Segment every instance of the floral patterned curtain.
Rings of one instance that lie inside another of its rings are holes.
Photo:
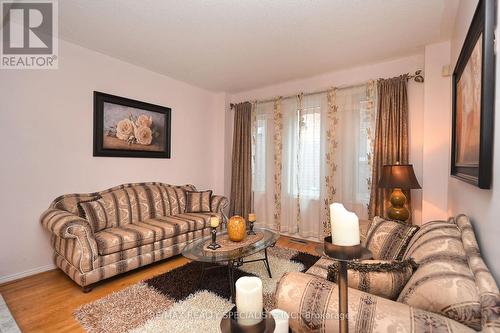
[[[336,100],[336,89],[334,88],[327,91],[328,108],[326,112],[327,116],[326,134],[327,148],[325,157],[326,169],[327,170],[325,179],[326,197],[324,200],[323,231],[325,237],[331,235],[331,229],[329,205],[334,202],[334,198],[336,192],[334,184],[334,175],[337,167],[334,160],[335,150],[338,144],[335,137],[336,132],[335,128],[338,122]]]
[[[282,122],[283,116],[281,110],[281,97],[278,97],[274,103],[274,110],[273,114],[274,118],[274,222],[276,230],[280,230],[281,226],[281,184],[282,162],[282,149],[283,145],[282,140],[282,134],[283,126]]]

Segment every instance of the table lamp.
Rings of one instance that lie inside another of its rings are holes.
[[[393,190],[390,199],[392,206],[388,208],[387,215],[390,219],[402,221],[406,221],[410,218],[410,213],[406,207],[405,208],[406,197],[402,190],[421,189],[421,187],[416,177],[413,169],[413,165],[409,164],[395,164],[391,165],[384,165],[383,168],[381,177],[378,184],[378,187],[383,188],[392,188]]]

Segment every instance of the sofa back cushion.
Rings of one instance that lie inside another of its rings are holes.
[[[168,207],[169,211],[167,215],[174,215],[181,214],[185,213],[186,209],[186,191],[196,191],[196,188],[192,185],[176,186],[166,185],[165,187],[167,192],[166,203]]]
[[[85,218],[89,220],[95,232],[108,228],[112,228],[157,217],[164,216],[181,214],[185,212],[185,192],[197,190],[193,185],[175,186],[159,183],[139,183],[135,184],[125,184],[100,192],[85,194],[75,194],[62,196],[55,200],[52,205],[58,208],[66,210]]]
[[[481,330],[481,308],[479,294],[474,275],[468,264],[467,255],[462,242],[461,232],[456,224],[443,221],[434,221],[422,225],[419,231],[412,238],[404,255],[405,259],[412,258],[418,264],[418,268],[414,273],[398,297],[398,301],[415,307],[447,316],[477,330]]]

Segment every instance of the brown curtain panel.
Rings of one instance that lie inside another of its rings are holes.
[[[383,165],[400,163],[404,164],[408,163],[409,150],[408,143],[408,109],[407,86],[407,74],[389,79],[381,79],[377,81],[378,97],[378,106],[373,157],[372,182],[369,209],[369,217],[379,216],[383,217],[390,204],[389,200],[391,192],[391,189],[378,188],[378,184],[381,174]],[[407,198],[407,206],[411,213],[410,204],[411,200],[409,191],[404,191]]]
[[[246,219],[251,210],[252,184],[251,159],[251,121],[252,105],[249,101],[234,105],[234,122],[233,141],[232,164],[231,190],[230,201],[230,216],[237,215],[241,215]]]

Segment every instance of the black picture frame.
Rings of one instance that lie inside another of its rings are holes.
[[[452,130],[451,163],[451,176],[476,186],[482,189],[490,189],[492,180],[494,127],[495,97],[495,34],[494,30],[496,25],[496,0],[480,0],[476,9],[463,46],[453,73],[452,82],[453,95],[452,106]],[[473,166],[460,165],[457,160],[457,85],[465,68],[480,37],[482,37],[481,88],[480,104],[479,159],[478,164]]]
[[[127,98],[113,95],[97,91],[93,91],[94,107],[93,146],[93,156],[106,157],[123,157],[146,158],[170,158],[171,154],[171,108],[148,103]],[[147,112],[161,113],[163,120],[160,125],[162,126],[161,145],[164,148],[160,151],[153,151],[137,149],[111,149],[104,147],[104,137],[105,133],[104,122],[105,103],[107,103],[143,110]]]

